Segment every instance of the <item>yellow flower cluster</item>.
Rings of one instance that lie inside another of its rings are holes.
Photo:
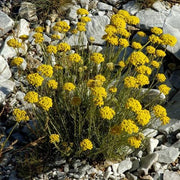
[[[164,74],[160,73],[159,72],[156,76],[158,81],[162,83],[165,82],[166,78]]]
[[[119,45],[125,48],[129,46],[129,41],[128,40],[124,38],[120,38],[119,41]]]
[[[129,56],[128,61],[135,66],[141,65],[145,65],[144,64],[149,62],[149,60],[147,56],[142,52],[140,51],[136,51],[138,52],[134,52]]]
[[[95,88],[91,88],[92,92],[93,95],[97,97],[101,97],[106,98],[107,97],[107,93],[105,89],[106,88],[100,87],[93,87]]]
[[[44,40],[43,34],[41,33],[36,33],[32,36],[35,38],[35,43],[42,43]]]
[[[20,66],[23,62],[23,58],[19,57],[17,57],[13,58],[13,60],[11,61],[11,65],[14,66]]]
[[[154,44],[161,44],[162,42],[163,41],[159,38],[160,37],[153,34],[149,36],[149,41]]]
[[[131,34],[132,33],[128,32],[125,28],[117,28],[117,34],[122,35],[120,36],[124,36],[124,38],[129,38]]]
[[[111,108],[109,106],[105,106],[100,109],[100,114],[101,118],[105,119],[110,120],[115,116],[115,111]]]
[[[80,142],[80,147],[81,147],[83,151],[90,150],[94,147],[93,146],[92,142],[88,139],[84,139],[84,140]]]
[[[162,29],[157,27],[153,27],[152,29],[151,27],[151,32],[157,35],[159,35],[163,33],[163,30]]]
[[[52,89],[57,89],[58,87],[58,82],[57,82],[54,80],[49,80],[47,84],[48,87]]]
[[[134,16],[130,16],[128,17],[127,18],[127,23],[131,25],[136,25],[140,23],[140,19],[138,17]]]
[[[43,27],[39,26],[35,28],[35,32],[40,33],[41,33],[46,29]]]
[[[177,42],[177,41],[176,37],[173,36],[169,34],[162,34],[160,37],[161,41],[162,39],[162,43],[163,45],[167,45],[174,46]]]
[[[21,36],[20,34],[19,39],[23,40],[23,41],[28,39],[29,37],[29,36],[24,34],[22,35]]]
[[[50,107],[51,108],[53,105],[52,99],[46,96],[42,97],[40,97],[38,103],[39,106],[46,111],[48,111]]]
[[[75,89],[75,85],[73,83],[69,82],[68,82],[63,85],[63,89],[67,91],[71,91]]]
[[[159,68],[160,67],[160,63],[154,60],[151,62],[151,65],[156,68]]]
[[[159,91],[165,95],[168,95],[170,90],[172,89],[167,86],[168,85],[163,84],[158,87]]]
[[[143,74],[138,74],[136,77],[137,81],[140,86],[148,85],[150,83],[149,80],[148,76],[147,76]]]
[[[133,112],[138,113],[142,108],[142,107],[139,101],[133,98],[129,98],[126,103],[125,107],[128,109],[132,110]]]
[[[147,46],[146,49],[147,53],[151,54],[155,54],[156,49],[152,46]]]
[[[28,121],[29,120],[29,116],[27,115],[26,111],[18,109],[19,108],[17,108],[13,110],[13,116],[15,116],[16,121],[19,122],[24,121]]]
[[[95,106],[99,106],[100,107],[104,105],[103,97],[99,96],[101,97],[96,97],[96,95],[93,99],[93,101],[95,105]]]
[[[139,86],[139,85],[136,78],[132,76],[127,76],[126,78],[125,76],[124,82],[124,86],[128,88],[138,88]]]
[[[109,92],[114,93],[118,92],[117,91],[117,88],[115,87],[110,87],[109,90]]]
[[[47,77],[52,77],[53,73],[53,67],[50,65],[43,64],[39,66],[38,65],[37,71],[43,75]]]
[[[38,97],[38,93],[34,91],[30,91],[27,93],[26,94],[24,97],[24,100],[30,103],[37,103],[39,98]]]
[[[144,109],[145,110],[141,110],[137,112],[137,118],[136,116],[137,121],[140,125],[144,126],[148,124],[151,118],[150,112],[148,110]]]
[[[138,127],[133,120],[129,119],[125,119],[121,122],[120,126],[120,130],[123,131],[124,131],[129,134],[136,133],[140,130],[139,129]]]
[[[104,58],[102,54],[100,53],[92,53],[92,54],[90,58],[94,63],[99,64],[104,61]]]
[[[165,57],[166,55],[166,53],[162,50],[156,50],[156,56],[159,57]]]
[[[115,45],[113,46],[118,46],[119,41],[118,43],[118,37],[115,35],[111,35],[113,36],[106,34],[108,35],[104,35],[103,38],[104,39],[110,44]]]
[[[80,18],[80,21],[84,23],[90,22],[91,20],[91,18],[86,16],[87,17],[84,16]]]
[[[70,27],[67,23],[68,22],[63,21],[60,21],[56,22],[57,23],[53,26],[53,30],[58,32],[61,33],[65,33],[69,31]]]
[[[153,107],[153,111],[156,117],[161,118],[159,119],[163,122],[161,123],[164,124],[164,125],[168,123],[169,123],[170,118],[168,116],[167,118],[167,113],[165,108],[160,105],[157,105]]]
[[[95,80],[98,80],[102,82],[102,83],[106,81],[106,79],[103,75],[99,74],[95,76]]]
[[[50,138],[50,143],[59,143],[60,142],[60,138],[58,134],[52,134],[48,137]]]
[[[50,37],[55,40],[59,40],[61,38],[60,35],[56,34],[54,34]]]
[[[20,48],[22,45],[23,44],[16,39],[11,39],[7,41],[7,45],[14,48]]]
[[[136,67],[136,69],[135,69],[138,73],[143,74],[145,74],[150,75],[152,72],[151,68],[147,66],[143,65]]]
[[[81,8],[77,10],[77,14],[80,15],[88,15],[89,13],[86,9],[82,8]]]
[[[136,41],[132,42],[132,46],[131,44],[132,48],[137,49],[141,49],[142,47],[142,45],[138,42],[134,42]]]
[[[77,25],[77,30],[81,32],[84,31],[86,31],[86,26],[85,28],[86,24],[87,23],[82,22],[78,22]]]
[[[103,84],[103,82],[99,80],[89,79],[87,83],[87,86],[91,88],[97,87],[101,87]]]
[[[128,140],[129,145],[135,148],[139,148],[141,144],[141,139],[138,139],[137,137],[131,136],[133,137],[129,137]]]
[[[111,24],[118,28],[118,27],[122,28],[126,28],[126,23],[124,19],[118,14],[115,14],[111,16]]]
[[[122,68],[124,68],[126,66],[124,62],[125,61],[119,61],[118,65]]]
[[[142,31],[138,31],[137,34],[141,37],[146,37],[146,33],[145,33]]]
[[[77,62],[76,63],[80,62],[81,58],[81,56],[79,54],[75,53],[74,54],[70,54],[69,56],[69,60],[73,62]]]
[[[105,27],[105,32],[110,36],[111,36],[117,33],[117,30],[115,26],[114,25],[110,25],[110,24]]]
[[[71,50],[71,48],[69,44],[64,42],[62,42],[57,45],[57,50],[62,52],[66,52],[70,50]]]
[[[33,85],[37,87],[41,86],[44,79],[44,78],[37,73],[31,73],[33,74],[29,74],[27,77],[28,82]]]
[[[53,45],[48,45],[46,51],[51,54],[53,53],[54,54],[58,53],[57,52],[57,47]]]

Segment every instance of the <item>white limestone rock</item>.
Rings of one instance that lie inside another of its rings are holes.
[[[14,22],[8,15],[1,11],[0,12],[0,37],[1,37],[5,34],[11,30],[12,30],[12,29],[14,26]]]
[[[139,5],[134,1],[129,1],[129,2],[123,5],[123,9],[127,11],[132,15],[135,15],[140,9]]]
[[[97,5],[98,9],[103,11],[106,10],[112,11],[113,7],[112,6],[105,3],[99,2]]]
[[[150,138],[149,140],[148,138],[148,145],[147,150],[149,154],[153,153],[155,148],[156,148],[159,142],[160,141],[154,138]]]
[[[89,4],[89,0],[81,0],[79,1],[80,3],[82,8],[84,8],[88,10]]]
[[[167,170],[164,172],[163,179],[164,180],[171,180],[169,179],[174,180],[180,180],[180,174],[177,172],[175,172]]]
[[[15,31],[16,35],[16,37],[18,37],[22,35],[28,35],[29,37],[30,27],[29,28],[30,25],[31,24],[24,19],[20,19],[19,23]]]
[[[88,22],[86,26],[87,32],[86,30],[87,36],[88,38],[92,36],[96,39],[95,40],[94,43],[102,45],[104,43],[104,39],[103,41],[102,37],[105,33],[105,26],[109,24],[110,23],[110,19],[106,16],[93,16],[92,15],[91,20],[89,23]]]
[[[73,20],[77,21],[77,16],[78,18],[77,11],[80,7],[79,5],[74,5],[76,6],[73,6],[70,8],[68,13],[67,14],[67,19],[71,20],[72,22]]]
[[[126,158],[126,159],[120,162],[118,167],[117,172],[118,174],[122,174],[126,171],[132,168],[132,163],[130,159],[131,158]]]
[[[9,79],[11,76],[12,75],[8,64],[2,56],[0,56],[0,83],[5,81]]]

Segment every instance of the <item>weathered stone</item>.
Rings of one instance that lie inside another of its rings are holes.
[[[86,25],[87,31],[86,30],[87,36],[88,38],[92,36],[92,37],[96,38],[95,39],[94,43],[99,44],[100,44],[100,45],[104,43],[104,39],[103,41],[102,37],[105,33],[105,26],[110,23],[110,19],[106,16],[92,16],[91,21]]]
[[[132,168],[128,171],[132,172],[135,171],[139,168],[140,164],[140,163],[139,159],[130,160],[132,161]]]
[[[12,75],[10,69],[9,70],[9,65],[8,64],[2,56],[0,56],[0,65],[1,63],[0,68],[0,82],[3,82],[9,79],[11,76]]]
[[[16,35],[16,37],[18,37],[22,35],[28,35],[29,36],[30,29],[29,25],[30,26],[29,22],[28,22],[24,19],[20,19],[19,23],[15,31]]]
[[[153,2],[152,8],[159,12],[164,13],[162,14],[168,15],[170,12],[170,4],[166,3],[168,2],[160,1],[159,0],[157,1],[154,3]]]
[[[180,70],[178,69],[179,70],[174,70],[171,75],[169,79],[169,80],[173,86],[174,87],[178,89],[180,89]]]
[[[180,174],[177,172],[175,172],[167,170],[164,172],[163,179],[164,180],[171,180],[169,179],[174,180],[180,180]]]
[[[112,11],[113,7],[112,6],[105,3],[99,2],[97,5],[98,9],[101,10],[108,10]]]
[[[169,134],[175,132],[180,129],[180,120],[176,119],[172,119],[171,118],[170,123],[166,124],[167,125],[161,126],[159,127],[159,131],[165,134]]]
[[[140,9],[140,8],[136,2],[134,1],[129,1],[129,2],[123,5],[123,9],[127,11],[131,14],[133,15],[137,13]]]
[[[12,30],[12,29],[14,26],[14,22],[8,15],[1,11],[0,12],[0,37],[7,33],[8,31]]]
[[[150,154],[142,158],[141,159],[140,163],[140,167],[138,171],[140,174],[148,175],[148,172],[151,167],[154,163],[158,161],[158,154],[157,153],[153,153],[151,154]]]
[[[19,14],[21,18],[24,18],[29,21],[37,21],[38,19],[36,13],[36,7],[33,3],[27,2],[23,2],[22,1],[21,6],[19,10]]]
[[[155,137],[158,133],[159,132],[155,129],[145,128],[147,129],[143,130],[143,132],[144,136],[149,137]]]
[[[81,7],[87,9],[88,11],[89,4],[89,0],[80,0]]]
[[[149,154],[153,153],[155,148],[156,148],[159,142],[160,141],[154,138],[150,138],[149,140],[148,138],[148,145],[147,150]]]
[[[129,180],[137,180],[137,176],[136,176],[131,173],[127,172],[126,175],[126,176],[128,179]]]
[[[157,171],[161,168],[161,164],[159,162],[155,162],[153,165],[154,170]]]
[[[78,14],[77,16],[77,10],[81,7],[79,5],[75,5],[76,6],[72,6],[72,8],[70,8],[68,13],[67,14],[67,19],[72,20],[70,21],[76,20],[77,22],[77,18]]]
[[[122,2],[122,0],[107,0],[110,4],[115,5],[119,2]]]
[[[163,28],[164,22],[166,18],[166,17],[167,16],[162,13],[156,11],[149,8],[147,9],[146,9],[139,11],[136,15],[140,20],[140,24],[138,25],[141,29],[145,30],[149,30],[151,28],[155,26],[158,27]]]
[[[119,163],[119,166],[117,172],[118,174],[122,174],[126,171],[132,168],[132,163],[130,159],[131,158],[128,158],[124,160]]]
[[[168,163],[166,164],[174,162],[178,157],[180,152],[179,152],[178,148],[170,147],[167,148],[160,151],[156,151],[156,152],[159,156],[158,158],[158,162],[163,163]]]

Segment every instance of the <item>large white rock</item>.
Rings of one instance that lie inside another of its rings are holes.
[[[180,58],[180,19],[179,21],[180,17],[180,5],[175,5],[171,8],[171,12],[170,13],[166,19],[166,21],[164,23],[163,28],[163,32],[166,33],[170,34],[176,37],[177,38],[177,42],[175,46],[174,47],[168,46],[167,49],[169,51],[175,55],[179,60]]]
[[[105,3],[99,2],[97,6],[99,10],[108,10],[112,11],[113,7],[112,6]]]
[[[29,22],[28,22],[24,19],[20,19],[19,23],[15,31],[16,33],[16,37],[18,37],[22,35],[28,35],[29,36],[30,29],[29,25],[30,26]]]
[[[106,16],[93,16],[92,15],[91,20],[88,24],[87,22],[86,30],[87,28],[86,34],[87,32],[87,36],[88,38],[92,36],[92,37],[96,38],[95,39],[94,43],[98,44],[102,44],[104,43],[104,39],[103,41],[102,37],[105,33],[105,26],[109,24],[110,23],[110,19]]]
[[[140,6],[134,1],[129,1],[129,2],[123,5],[123,9],[129,12],[129,13],[133,15],[137,13],[140,9]]]
[[[1,11],[0,12],[0,38],[2,36],[13,28],[14,24],[14,22],[8,15]]]
[[[8,80],[11,76],[12,75],[10,69],[9,70],[9,65],[8,64],[2,56],[0,56],[0,83],[5,81]]]
[[[153,2],[152,8],[159,12],[164,13],[162,14],[168,15],[170,11],[170,4],[166,2],[158,0],[158,2],[157,0],[154,4]]]
[[[164,172],[163,179],[164,180],[171,180],[169,179],[174,180],[180,180],[180,174],[177,172],[175,172],[167,170]]]
[[[130,158],[126,158],[126,159],[120,162],[118,167],[117,172],[119,174],[121,174],[128,170],[132,168],[132,160],[131,162]]]
[[[78,17],[77,12],[77,10],[81,7],[78,5],[74,5],[76,6],[72,6],[69,10],[68,14],[67,15],[67,19],[72,20],[70,21],[77,20],[77,15]]]
[[[145,30],[149,30],[151,28],[155,26],[158,27],[163,28],[164,23],[166,18],[166,15],[160,12],[158,12],[152,9],[148,8],[149,9],[145,9],[140,11],[135,15],[140,18],[140,24],[138,25],[141,29]]]

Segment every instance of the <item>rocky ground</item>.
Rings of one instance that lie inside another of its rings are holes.
[[[103,48],[104,42],[101,38],[104,33],[104,28],[110,21],[110,16],[119,9],[122,8],[139,17],[141,22],[136,28],[148,32],[150,28],[156,26],[162,28],[165,33],[169,33],[175,36],[178,40],[177,44],[172,48],[167,49],[169,52],[161,71],[164,72],[167,78],[166,84],[171,87],[171,92],[168,100],[165,105],[167,109],[168,115],[171,119],[170,124],[161,127],[157,130],[156,126],[147,130],[143,133],[149,137],[147,146],[145,150],[135,152],[128,158],[120,162],[116,162],[106,161],[101,164],[93,164],[85,160],[74,159],[69,161],[57,158],[54,162],[48,165],[52,170],[34,177],[33,180],[64,179],[108,179],[116,180],[121,179],[135,180],[138,179],[153,180],[180,180],[180,161],[179,157],[180,151],[180,73],[180,25],[179,21],[180,15],[180,5],[175,3],[171,4],[166,1],[162,2],[158,1],[152,5],[152,8],[145,9],[141,9],[135,3],[135,1],[111,0],[104,1],[92,0],[79,0],[79,4],[74,1],[74,5],[67,5],[63,7],[66,11],[65,19],[69,24],[71,20],[72,25],[77,23],[77,17],[76,10],[81,7],[89,10],[92,21],[87,26],[86,34],[82,45],[87,46],[88,38],[92,36],[96,39],[91,49],[100,52]],[[8,59],[16,55],[16,52],[11,48],[7,46],[7,41],[12,38],[12,31],[18,36],[25,34],[29,36],[28,42],[33,45],[33,27],[37,26],[41,22],[36,11],[36,7],[31,3],[21,2],[21,0],[11,1],[2,0],[0,3],[0,81],[0,100],[1,104],[11,106],[19,103],[28,106],[23,99],[25,94],[18,89],[19,81],[24,82],[16,76],[16,70],[8,66]],[[16,160],[10,152],[5,154],[0,162],[0,179],[4,180],[8,179],[13,180],[20,179],[17,174],[15,164]],[[7,146],[17,139],[20,145],[28,143],[26,138],[28,135],[27,128],[21,126],[12,135],[11,141],[7,142]],[[1,115],[0,128],[0,133],[6,135],[0,140],[3,141],[11,129],[13,124],[10,115],[6,117]],[[46,32],[44,36],[46,43],[51,41],[50,35],[50,30],[58,16],[54,13],[48,16],[45,22]],[[28,52],[28,61],[32,61],[34,65],[40,63],[42,59],[38,54],[41,54],[37,47],[37,54],[33,52]],[[76,35],[72,35],[67,37],[67,42],[72,46],[78,45],[78,39]],[[22,65],[22,69],[26,69],[27,63],[25,59]],[[24,54],[27,52],[26,46],[21,53]],[[10,80],[13,75],[15,81]],[[1,107],[2,111],[9,111]],[[26,179],[31,179],[31,177],[27,177]],[[17,15],[18,19],[14,16]]]

